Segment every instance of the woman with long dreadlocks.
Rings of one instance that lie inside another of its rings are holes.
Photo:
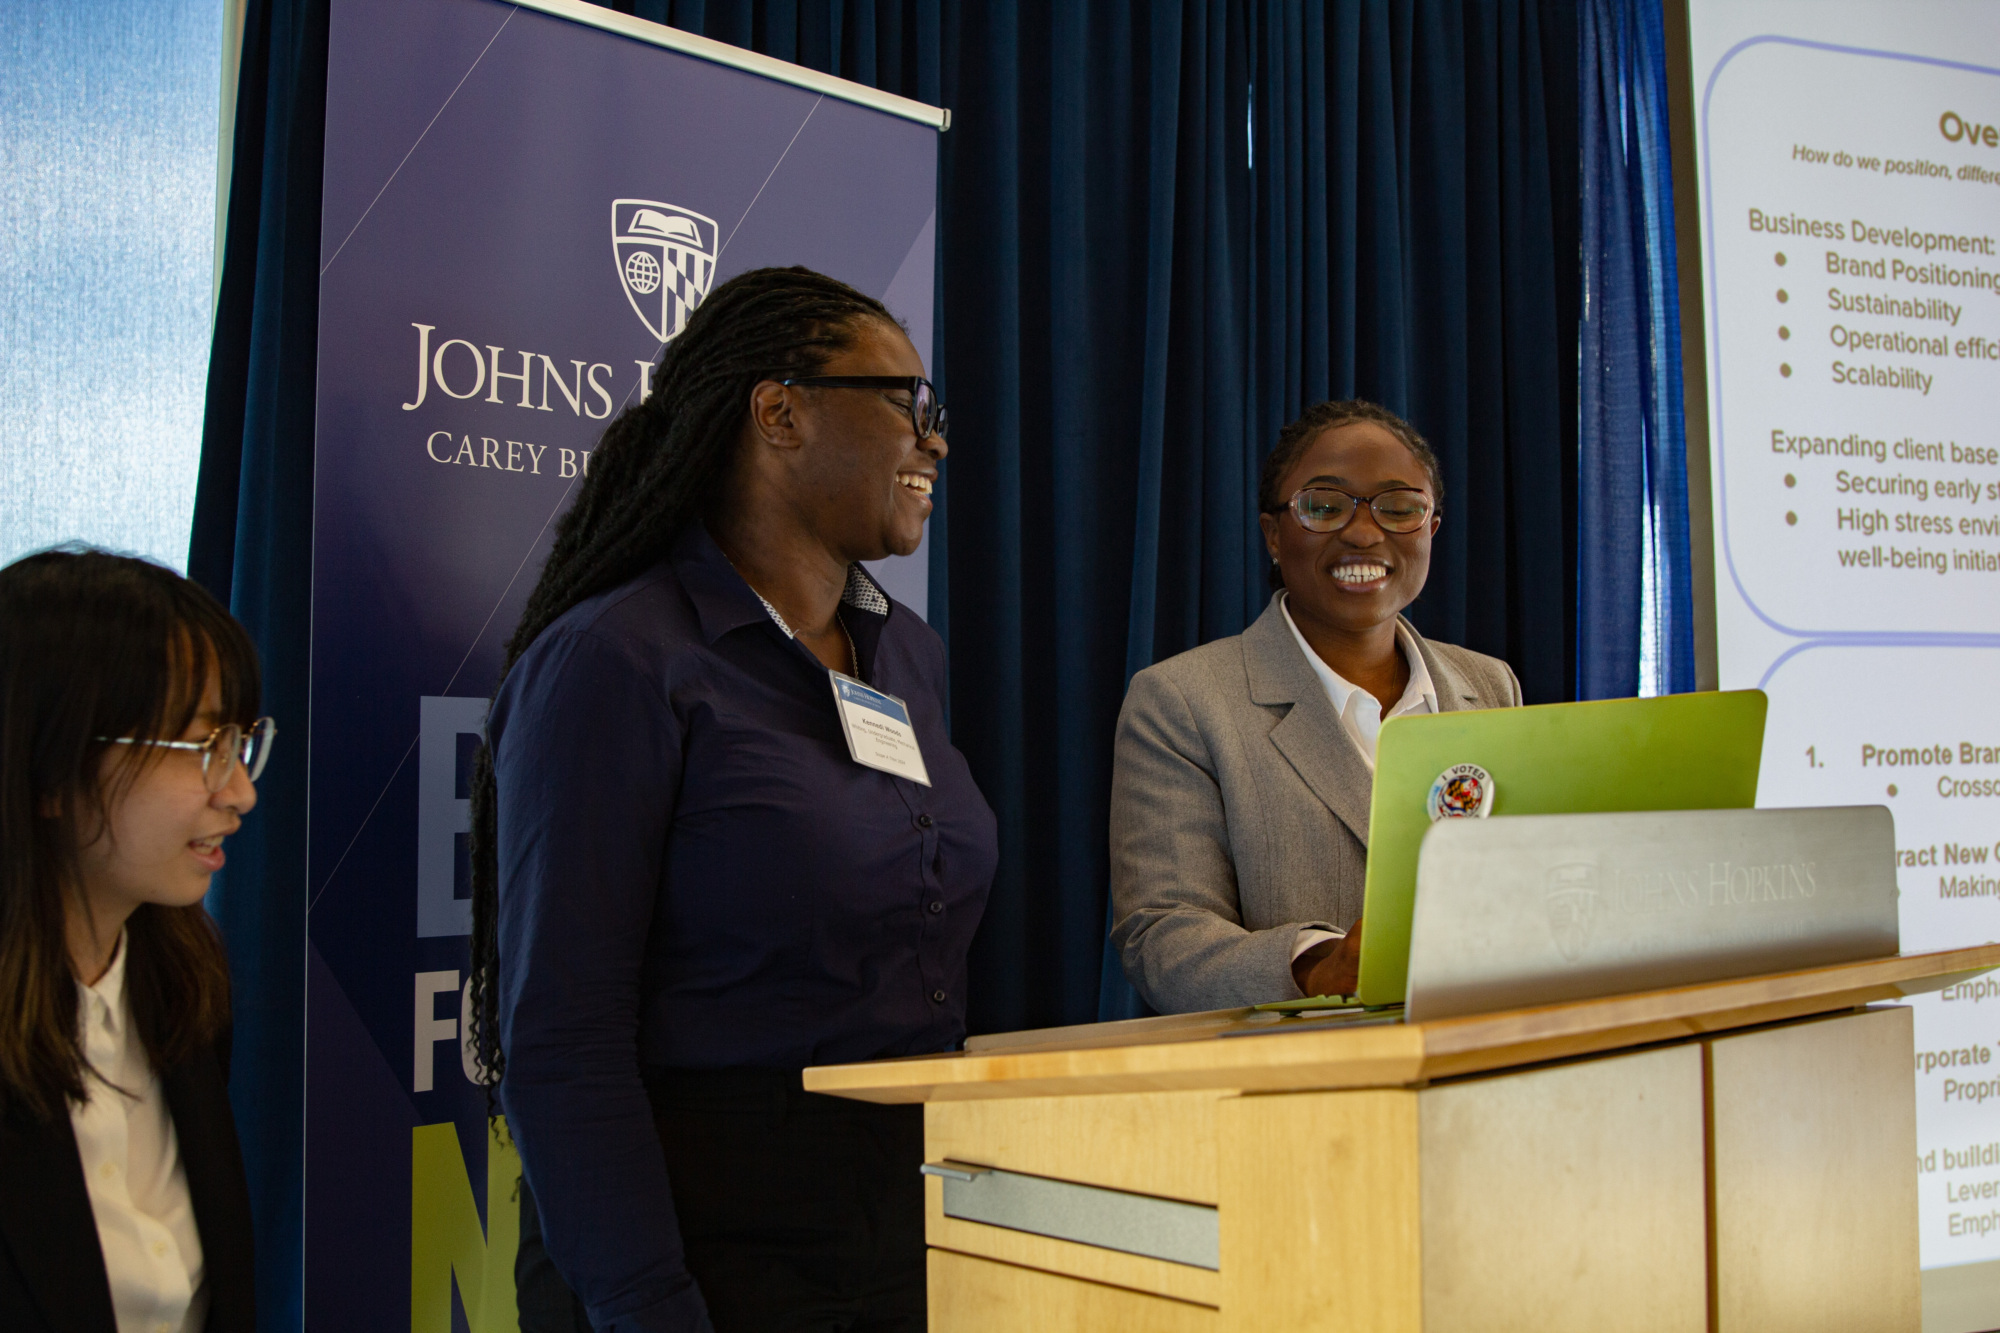
[[[509,645],[473,795],[475,1041],[510,1121],[547,1252],[597,1330],[922,1329],[925,1319],[920,1112],[803,1093],[803,1066],[948,1050],[964,1036],[965,959],[998,859],[994,818],[945,732],[943,645],[913,612],[890,601],[859,563],[917,549],[944,445],[945,414],[906,334],[879,301],[797,267],[746,272],[712,291],[663,354],[650,398],[610,425]]]

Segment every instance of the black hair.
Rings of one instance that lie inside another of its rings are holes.
[[[143,770],[171,752],[155,747],[114,747],[112,738],[178,739],[199,714],[208,680],[218,678],[225,718],[245,725],[256,719],[261,680],[255,650],[245,630],[204,589],[157,563],[77,545],[34,553],[0,569],[0,1107],[20,1106],[39,1118],[58,1117],[67,1101],[85,1101],[87,1064],[78,1040],[76,984],[65,935],[65,912],[83,903],[78,853],[104,829],[114,807]],[[229,974],[221,940],[203,905],[180,907],[144,904],[126,922],[126,981],[138,1035],[155,1070],[168,1071],[216,1037],[229,1020]]]
[[[870,319],[899,324],[883,304],[848,285],[803,267],[757,269],[734,277],[709,293],[661,355],[647,400],[624,411],[608,425],[575,501],[558,525],[553,547],[506,648],[501,680],[538,635],[576,604],[634,578],[666,555],[688,525],[706,518],[721,497],[733,466],[752,391],[761,382],[813,374],[851,345],[858,322]],[[471,1040],[489,1093],[505,1074],[497,1022],[497,794],[490,749],[480,746],[471,791],[472,964],[469,1015]]]
[[[1285,510],[1290,497],[1280,493],[1283,482],[1301,454],[1322,432],[1355,423],[1368,422],[1382,426],[1398,439],[1427,471],[1434,512],[1441,511],[1444,492],[1439,462],[1430,445],[1412,425],[1388,409],[1366,400],[1329,400],[1311,406],[1282,429],[1261,470],[1258,494],[1259,513],[1277,513]],[[1267,571],[1272,588],[1284,587],[1281,571],[1274,560]]]

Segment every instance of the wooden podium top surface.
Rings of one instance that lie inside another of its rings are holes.
[[[1608,1051],[1846,1009],[1935,990],[2000,965],[2000,944],[1859,962],[1413,1024],[1392,1016],[1293,1018],[1243,1008],[972,1038],[967,1051],[805,1070],[804,1087],[811,1091],[884,1103],[1080,1095],[1194,1089],[1281,1090],[1411,1086],[1440,1078]]]

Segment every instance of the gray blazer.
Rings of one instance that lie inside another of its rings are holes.
[[[1299,931],[1349,925],[1362,910],[1373,774],[1346,732],[1274,599],[1244,634],[1203,645],[1139,672],[1132,681],[1117,725],[1110,816],[1112,937],[1128,977],[1147,1002],[1164,1013],[1211,1010],[1300,997],[1290,966]],[[1506,662],[1416,637],[1442,711],[1518,706],[1521,686]]]

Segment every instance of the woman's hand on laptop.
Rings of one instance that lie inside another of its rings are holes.
[[[1323,941],[1302,953],[1292,963],[1293,974],[1300,991],[1307,997],[1353,995],[1357,988],[1362,922],[1358,917],[1343,938]]]

